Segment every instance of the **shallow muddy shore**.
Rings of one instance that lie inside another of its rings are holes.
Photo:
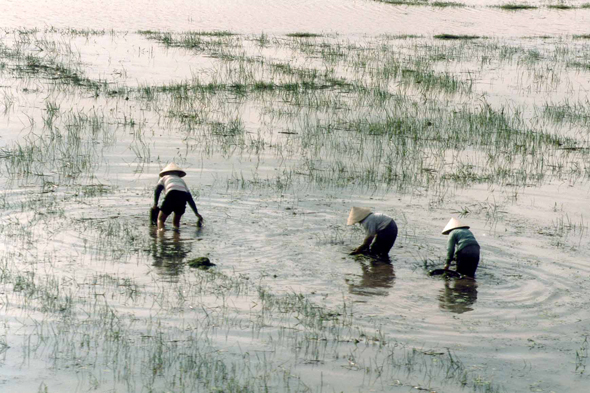
[[[0,239],[0,391],[192,392],[196,391],[477,392],[585,392],[587,385],[590,236],[586,212],[590,196],[590,100],[590,31],[585,31],[590,11],[582,1],[566,11],[540,2],[537,9],[511,13],[486,2],[444,8],[439,5],[408,6],[366,1],[332,1],[319,4],[255,3],[243,24],[235,22],[242,3],[231,14],[204,2],[150,10],[163,18],[138,18],[141,1],[115,11],[108,6],[84,25],[50,13],[44,18],[10,2],[0,17]],[[171,160],[183,167],[205,225],[200,229],[189,210],[179,231],[157,232],[148,221],[159,171]],[[483,248],[476,281],[428,277],[428,270],[443,266],[446,238],[439,233],[452,215],[468,223]],[[366,206],[394,217],[400,230],[388,264],[348,253],[364,239],[361,229],[344,225],[351,206]],[[205,256],[216,265],[207,270],[189,268],[189,262]],[[404,22],[393,29],[376,22],[402,14]],[[338,16],[329,26],[318,11],[328,8]],[[260,22],[259,8],[284,16]],[[97,11],[93,1],[77,4],[81,13]]]

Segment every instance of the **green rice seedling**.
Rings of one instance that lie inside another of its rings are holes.
[[[103,36],[107,34],[111,34],[109,35],[114,36],[118,33],[112,29],[108,30],[104,29],[86,29],[66,28],[62,29],[58,28],[52,26],[52,27],[47,28],[43,31],[46,33],[58,34],[63,35],[88,37],[95,36]]]
[[[573,62],[569,62],[568,65],[569,67],[578,69],[583,70],[590,70],[590,62],[586,62],[574,61]]]
[[[576,350],[575,371],[576,373],[583,374],[585,373],[586,362],[588,357],[588,337],[584,335],[584,340],[582,343],[580,349]]]
[[[566,101],[561,104],[555,104],[545,103],[542,114],[557,124],[568,122],[576,124],[587,125],[590,121],[590,102],[581,102],[571,103]]]
[[[225,30],[221,30],[219,31],[194,31],[190,32],[191,34],[204,36],[211,37],[222,37],[235,36],[239,34],[235,33]]]
[[[3,98],[2,101],[2,105],[3,109],[2,111],[5,116],[10,112],[16,102],[16,97],[9,91],[3,91],[2,94]]]
[[[44,127],[48,129],[48,130],[52,130],[53,128],[54,123],[54,119],[59,112],[59,106],[55,103],[49,102],[51,101],[46,101],[46,115],[43,120],[44,120]]]

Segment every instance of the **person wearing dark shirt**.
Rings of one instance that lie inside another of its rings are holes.
[[[473,234],[469,229],[470,227],[462,224],[455,218],[452,217],[441,233],[444,235],[449,235],[447,246],[447,255],[444,269],[448,270],[452,261],[456,259],[456,271],[462,275],[474,278],[480,259],[480,247]]]

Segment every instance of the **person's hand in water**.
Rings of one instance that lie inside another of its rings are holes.
[[[204,220],[204,218],[199,214],[197,214],[198,219],[197,223],[197,227],[202,227]]]
[[[364,248],[360,247],[358,247],[353,250],[353,251],[348,254],[351,255],[355,255],[362,254],[364,250]]]

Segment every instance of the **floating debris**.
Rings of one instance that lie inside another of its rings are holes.
[[[201,257],[190,260],[188,263],[189,266],[193,268],[206,269],[204,270],[211,268],[209,267],[217,266],[213,263],[212,263],[208,257]]]

